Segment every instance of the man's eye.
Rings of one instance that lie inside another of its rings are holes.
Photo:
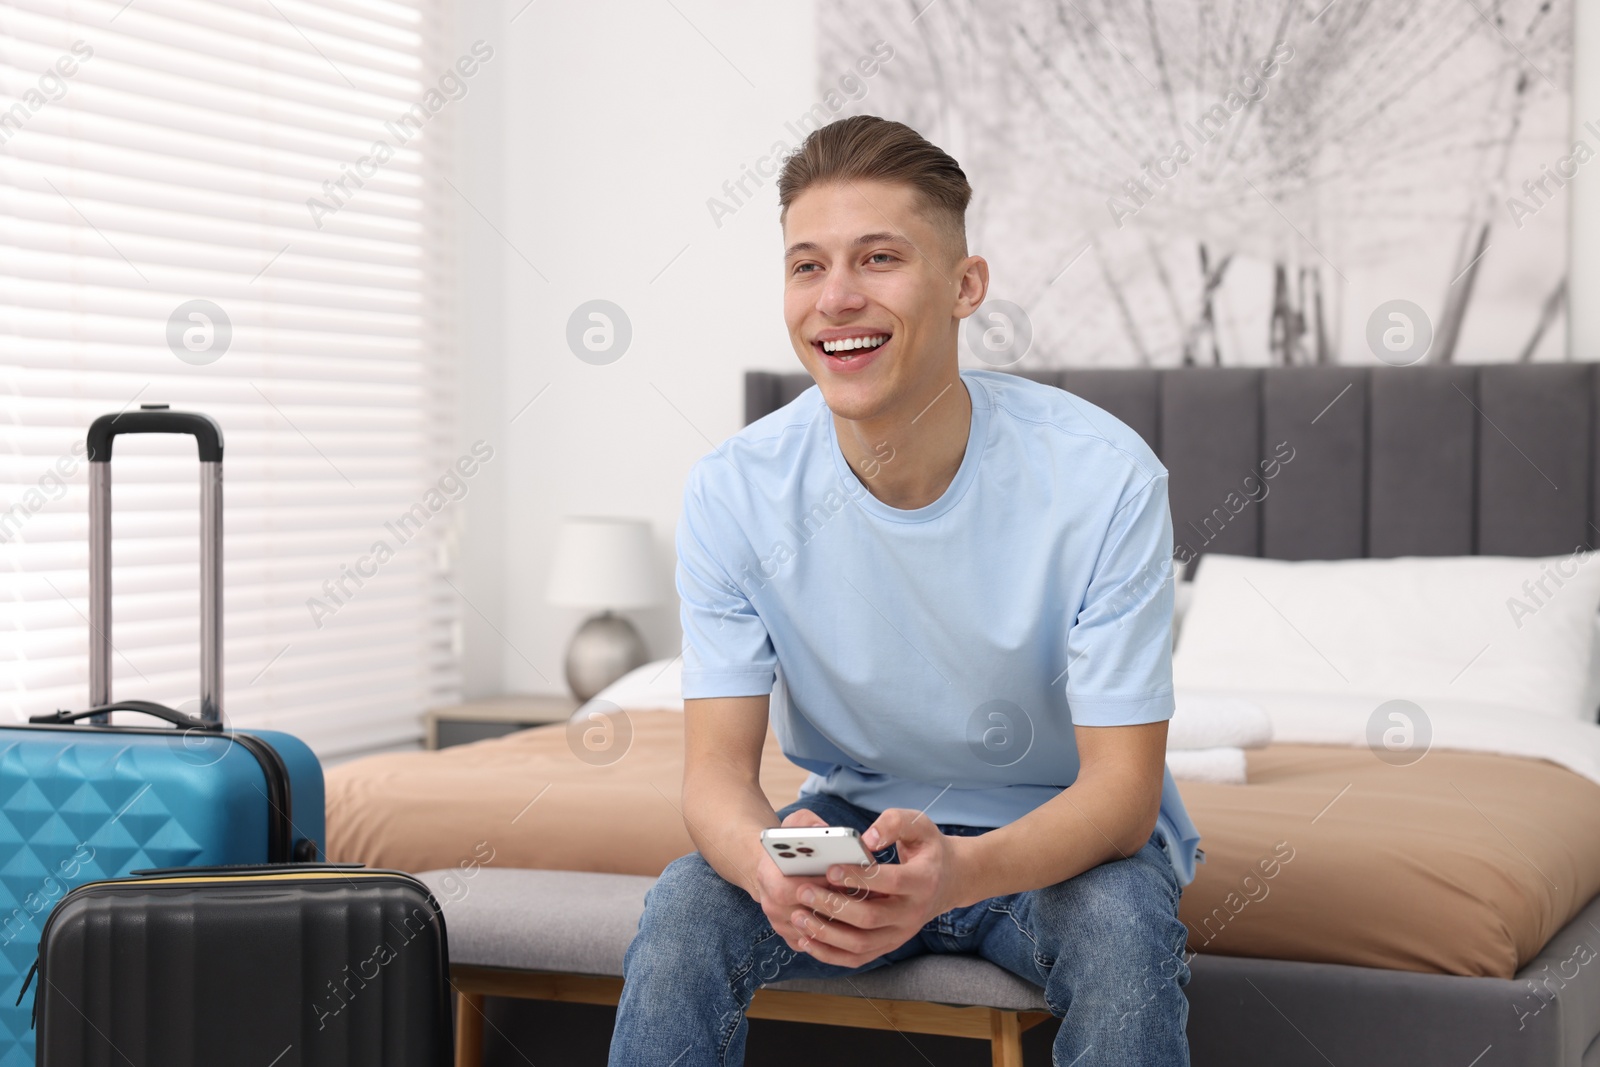
[[[794,268],[794,273],[808,273],[807,268],[817,266],[813,263],[802,263],[796,265]]]
[[[893,254],[885,252],[873,253],[869,258],[869,260],[875,260],[882,256],[887,260],[893,260],[896,258]]]

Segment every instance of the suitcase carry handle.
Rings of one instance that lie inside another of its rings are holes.
[[[115,436],[130,433],[174,433],[195,436],[199,453],[202,519],[200,544],[201,706],[199,719],[204,725],[220,726],[222,718],[221,666],[222,626],[222,432],[214,420],[199,413],[169,411],[165,405],[142,405],[139,411],[100,416],[92,423],[87,438],[90,485],[89,516],[90,566],[89,598],[90,606],[90,711],[84,716],[97,723],[109,722],[107,712],[111,707],[111,489],[110,462]]]
[[[210,723],[158,703],[139,700],[126,700],[74,712],[64,710],[30,717],[29,722],[37,724],[69,724],[83,719],[109,715],[112,711],[129,711],[151,715],[187,729],[221,733],[222,723]]]

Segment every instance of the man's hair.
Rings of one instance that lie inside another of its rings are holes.
[[[788,207],[803,191],[814,185],[867,180],[910,185],[915,190],[917,211],[935,226],[957,258],[966,254],[965,213],[973,192],[963,171],[953,158],[905,124],[868,114],[841,119],[811,132],[799,148],[785,159],[779,178],[780,224],[786,217]]]

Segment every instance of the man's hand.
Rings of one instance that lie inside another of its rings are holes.
[[[798,892],[808,888],[815,892],[826,892],[829,888],[826,880],[818,877],[789,876],[782,873],[765,849],[761,847],[756,870],[757,891],[751,895],[760,903],[768,921],[789,946],[796,951],[805,951],[801,944],[804,936],[794,925],[793,918],[800,906]],[[781,821],[781,827],[819,827],[829,825],[809,809],[797,809]]]
[[[826,880],[777,877],[795,885],[787,899],[798,902],[783,914],[786,926],[799,932],[790,945],[826,963],[849,967],[861,966],[911,940],[929,920],[959,904],[964,839],[944,836],[924,815],[908,809],[888,809],[863,833],[863,843],[874,853],[895,844],[900,863],[831,867]],[[783,825],[827,825],[809,811],[796,811]],[[762,902],[770,920],[779,908]],[[794,821],[800,816],[810,816],[808,821]]]

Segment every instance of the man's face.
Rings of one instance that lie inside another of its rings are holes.
[[[971,313],[983,296],[962,298],[962,274],[977,257],[959,259],[929,220],[914,210],[916,191],[909,185],[865,181],[812,185],[790,204],[785,221],[785,318],[797,355],[818,384],[831,411],[843,418],[861,421],[888,412],[899,399],[915,398],[953,366],[959,319]],[[834,342],[859,338],[884,342],[830,353]]]

